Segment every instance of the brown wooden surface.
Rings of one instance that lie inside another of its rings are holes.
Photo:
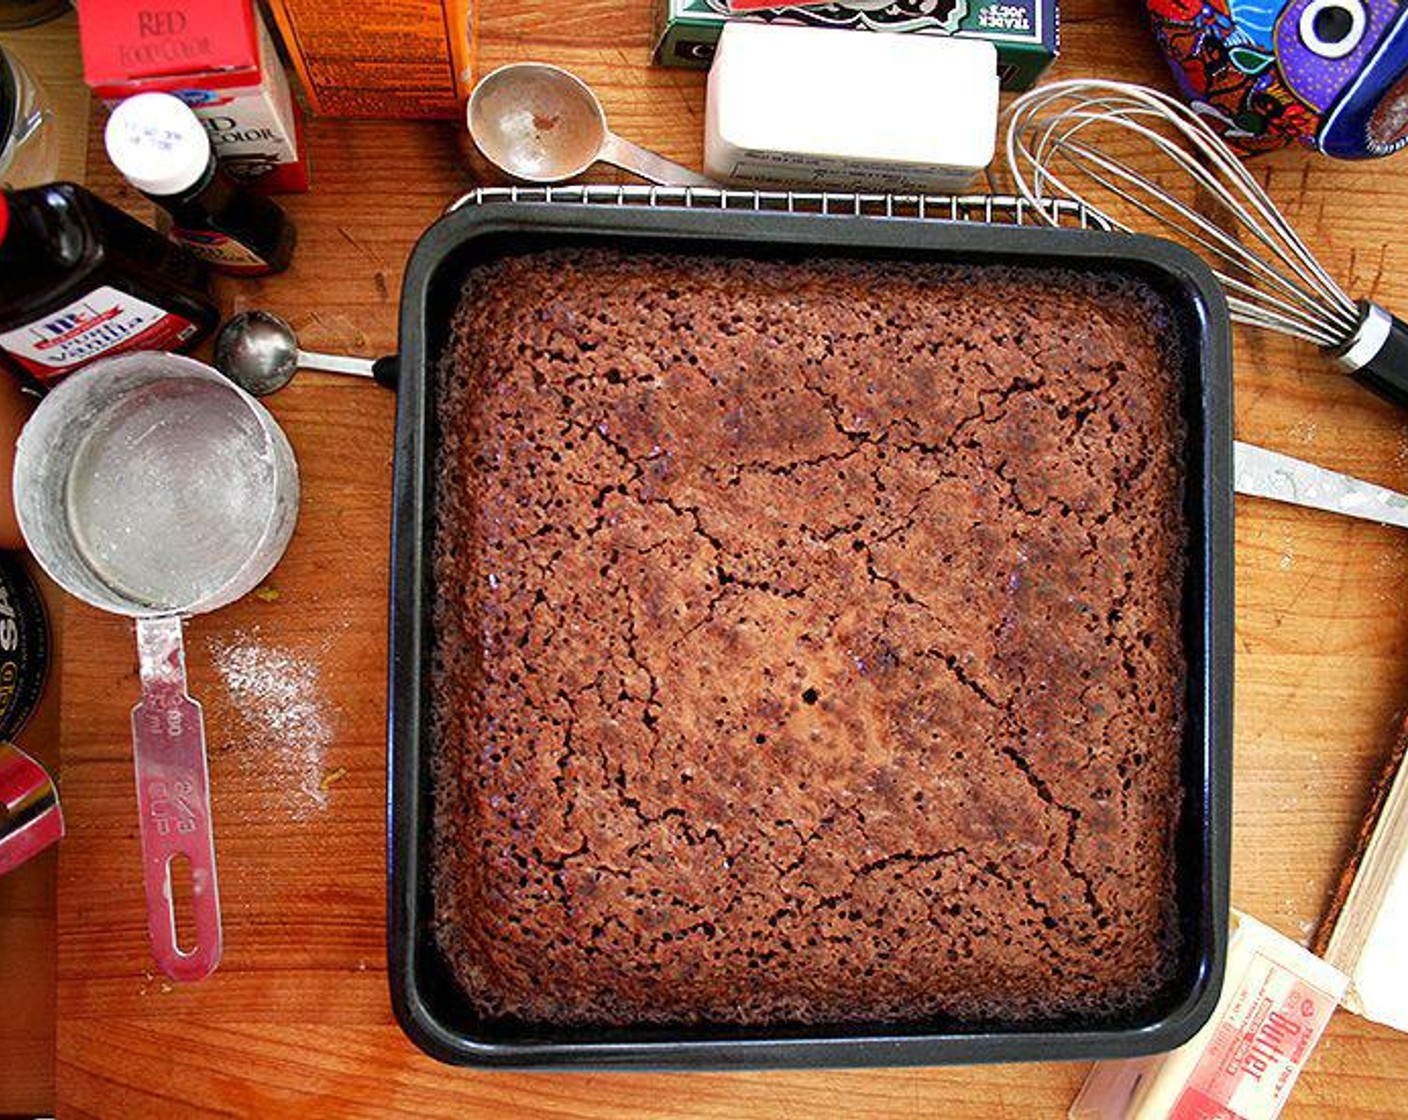
[[[144,928],[126,719],[137,689],[130,625],[75,605],[66,612],[63,645],[63,795],[71,830],[59,853],[57,1094],[61,1116],[276,1115],[827,1117],[1060,1117],[1085,1071],[1078,1065],[842,1072],[680,1075],[526,1075],[449,1070],[419,1055],[393,1024],[384,968],[385,631],[393,398],[371,386],[308,372],[269,403],[297,449],[305,486],[299,530],[267,593],[190,623],[187,634],[192,690],[206,706],[226,939],[222,969],[202,984],[176,988],[152,973]],[[1408,688],[1408,534],[1327,515],[1238,500],[1235,903],[1301,940],[1319,918]],[[462,143],[449,126],[319,121],[310,126],[314,192],[286,202],[300,226],[301,247],[287,276],[223,288],[228,306],[266,306],[292,319],[309,347],[377,354],[394,348],[398,281],[414,238],[471,178]],[[484,0],[481,67],[530,56],[569,65],[596,87],[617,130],[697,167],[703,107],[702,75],[648,68],[649,14],[646,0],[588,0],[565,8],[522,0]],[[1400,488],[1408,488],[1408,419],[1334,376],[1317,355],[1275,338],[1238,335],[1238,435]],[[1350,167],[1287,152],[1260,163],[1274,194],[1349,290],[1408,308],[1408,254],[1399,226],[1407,192],[1400,160]],[[1408,1038],[1338,1013],[1284,1115],[1297,1120],[1408,1115]],[[1061,76],[1093,73],[1165,82],[1151,39],[1126,0],[1068,0]],[[231,672],[243,659],[291,668],[295,685],[273,698],[307,717],[280,750],[269,693],[252,695]],[[131,205],[95,156],[89,181]]]

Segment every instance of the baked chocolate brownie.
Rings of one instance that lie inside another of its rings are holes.
[[[1173,881],[1185,680],[1181,633],[1184,540],[1179,368],[1168,306],[1141,281],[1044,269],[831,259],[768,261],[579,248],[508,257],[471,274],[435,384],[436,426],[432,727],[436,771],[435,906],[437,939],[455,976],[480,1013],[542,1023],[1039,1021],[1130,1011],[1168,982],[1176,945]]]

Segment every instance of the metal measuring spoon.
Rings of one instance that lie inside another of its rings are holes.
[[[656,184],[717,187],[712,180],[610,132],[601,102],[583,81],[564,69],[544,63],[524,62],[499,67],[479,81],[466,107],[468,130],[480,152],[499,169],[516,178],[535,183],[554,183],[574,178],[599,161],[609,163]]]
[[[398,370],[393,356],[374,360],[300,350],[292,327],[283,319],[267,311],[250,311],[233,316],[221,329],[215,343],[214,363],[220,372],[251,395],[265,396],[287,385],[299,367],[372,378],[385,387],[395,389]]]

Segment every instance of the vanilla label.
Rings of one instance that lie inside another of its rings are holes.
[[[136,348],[162,349],[179,343],[192,336],[197,328],[189,320],[113,287],[103,286],[40,318],[0,334],[0,347],[41,380],[50,380],[89,361],[113,353]]]

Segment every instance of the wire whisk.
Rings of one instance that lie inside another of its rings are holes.
[[[1119,215],[1141,215],[1203,256],[1223,285],[1233,320],[1296,337],[1320,346],[1354,378],[1395,403],[1408,408],[1408,326],[1374,302],[1352,300],[1322,266],[1237,155],[1193,110],[1169,95],[1132,83],[1078,79],[1042,86],[1016,99],[1008,110],[1006,157],[1016,190],[1052,225],[1058,198],[1075,199],[1105,219],[1116,230],[1135,232]],[[1212,200],[1216,217],[1199,208]]]

